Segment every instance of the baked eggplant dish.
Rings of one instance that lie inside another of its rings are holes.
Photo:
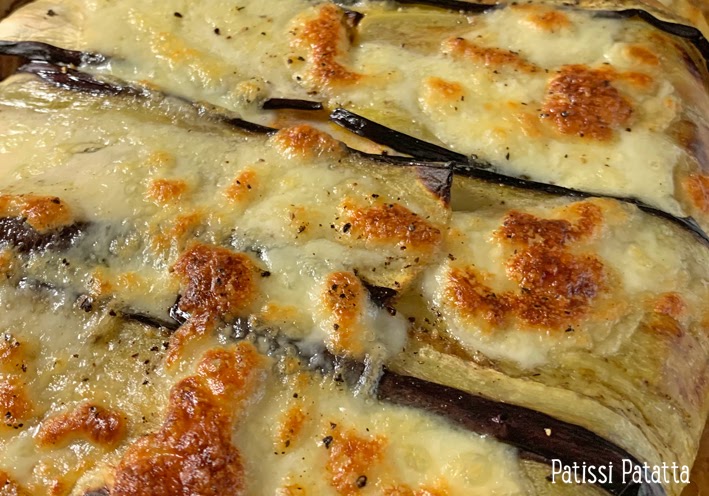
[[[709,411],[709,33],[703,2],[638,0],[540,1],[501,3],[460,0],[341,1],[301,0],[37,0],[0,6],[9,14],[0,24],[0,55],[16,69],[0,86],[0,495],[125,496],[131,495],[640,496],[709,495],[709,451],[699,448]]]

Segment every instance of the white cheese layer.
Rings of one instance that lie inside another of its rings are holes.
[[[65,34],[56,41],[58,45],[103,53],[112,57],[104,66],[83,69],[120,78],[194,100],[205,101],[235,111],[249,119],[278,124],[280,117],[258,109],[265,99],[278,96],[323,101],[331,108],[345,106],[390,126],[491,162],[500,172],[594,192],[635,198],[677,215],[700,214],[703,209],[687,206],[686,184],[677,181],[689,159],[691,170],[697,169],[691,143],[677,136],[675,125],[687,119],[703,129],[707,121],[691,108],[707,108],[709,101],[700,81],[692,76],[672,38],[639,21],[603,18],[587,12],[532,5],[505,7],[475,17],[411,7],[395,10],[378,2],[356,4],[355,9],[366,14],[357,27],[348,27],[344,12],[327,4],[302,1],[246,2],[237,5],[219,0],[188,4],[181,0],[112,2],[95,0],[77,5],[67,0],[42,3],[28,12],[44,13],[49,9],[57,13],[33,36],[51,42],[56,25],[65,24]],[[0,29],[0,38],[29,39],[21,13]],[[571,109],[549,103],[554,81],[566,78],[560,97]],[[598,78],[593,84],[572,78],[588,75]]]

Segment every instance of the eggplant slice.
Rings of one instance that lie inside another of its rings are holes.
[[[473,157],[502,174],[607,196],[628,197],[676,217],[693,217],[705,231],[709,227],[707,190],[709,162],[705,153],[709,134],[706,60],[706,24],[697,9],[687,2],[678,2],[675,16],[642,2],[582,2],[572,8],[550,2],[516,5],[469,4],[474,13],[460,13],[457,6],[434,2],[440,9],[426,8],[426,2],[395,7],[380,1],[357,7],[357,22],[351,22],[352,11],[327,4],[286,1],[266,6],[255,2],[225,12],[205,1],[186,15],[167,3],[127,2],[90,8],[77,0],[32,2],[0,24],[0,40],[41,42],[84,54],[101,54],[111,62],[90,63],[97,55],[85,57],[82,70],[156,88],[192,101],[202,101],[236,113],[243,119],[268,127],[281,127],[282,119],[273,102],[317,102],[331,109],[340,107],[423,142],[410,150],[440,147],[435,156]],[[123,33],[114,40],[103,35],[108,31]],[[309,39],[314,31],[328,33],[327,37]],[[5,44],[5,50],[17,50],[17,46]]]

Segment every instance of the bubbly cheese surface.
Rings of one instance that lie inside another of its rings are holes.
[[[310,356],[331,354],[378,364],[427,340],[454,355],[550,390],[564,389],[620,416],[647,440],[642,451],[660,459],[686,461],[695,431],[706,416],[707,249],[676,226],[616,200],[553,197],[462,177],[455,178],[450,200],[434,192],[450,179],[446,170],[389,164],[354,154],[324,132],[307,125],[290,126],[267,135],[248,133],[183,101],[157,94],[99,96],[62,90],[23,76],[4,83],[0,92],[0,227],[4,228],[0,267],[5,281],[0,298],[9,309],[0,357],[11,357],[1,365],[0,399],[7,411],[2,472],[19,487],[42,492],[59,480],[55,495],[105,485],[115,494],[133,494],[154,484],[166,492],[198,488],[201,480],[259,495],[262,487],[285,494],[303,492],[420,494],[526,494],[516,452],[416,411],[383,405],[306,374],[287,360],[275,364],[247,343],[233,344],[246,336],[268,349],[269,339]],[[76,345],[92,354],[123,347],[118,355],[78,363],[55,373],[52,368],[72,361]],[[22,376],[23,342],[34,346],[43,372]],[[154,357],[123,345],[133,333]],[[83,385],[95,361],[98,386]],[[79,466],[70,478],[51,470]],[[214,454],[214,465],[199,457],[204,450]]]
[[[705,143],[706,121],[701,112],[709,105],[701,74],[677,40],[638,20],[608,18],[585,11],[537,4],[507,6],[474,16],[415,7],[398,8],[378,2],[359,2],[350,8],[364,15],[360,20],[345,9],[330,3],[295,1],[229,3],[216,0],[187,5],[182,2],[89,1],[76,4],[69,0],[32,7],[36,13],[49,7],[57,15],[47,22],[66,25],[59,45],[102,53],[111,57],[103,66],[84,69],[103,75],[109,75],[194,100],[205,101],[239,113],[246,118],[278,125],[283,117],[259,109],[267,98],[297,98],[324,102],[330,110],[341,105],[394,128],[483,160],[503,173],[603,194],[634,198],[677,215],[694,215],[705,225],[707,187],[699,186],[706,175],[706,161],[693,143]],[[10,22],[0,36],[25,39],[33,36]],[[52,42],[52,29],[38,30],[34,36]]]

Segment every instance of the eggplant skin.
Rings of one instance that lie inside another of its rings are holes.
[[[76,239],[80,237],[90,224],[83,222],[78,222],[70,225],[44,232],[40,232],[32,228],[24,219],[20,218],[5,217],[0,219],[0,243],[7,243],[21,253],[27,253],[40,250],[54,250],[61,251],[70,247]]]
[[[410,406],[443,416],[462,427],[477,433],[485,434],[521,449],[523,454],[532,454],[534,459],[551,463],[551,459],[558,459],[569,465],[574,463],[608,467],[612,462],[614,471],[613,482],[599,486],[616,496],[665,495],[665,491],[661,486],[648,484],[622,484],[623,476],[622,472],[623,460],[631,460],[634,465],[640,465],[636,459],[617,446],[581,427],[563,422],[533,410],[472,395],[459,390],[413,377],[408,377],[385,371],[380,380],[377,392],[378,399],[405,406]]]
[[[103,55],[60,48],[43,42],[25,41],[21,42],[7,41],[0,41],[0,53],[21,57],[30,61],[39,61],[77,66],[84,64],[97,64],[105,62],[108,58]]]

